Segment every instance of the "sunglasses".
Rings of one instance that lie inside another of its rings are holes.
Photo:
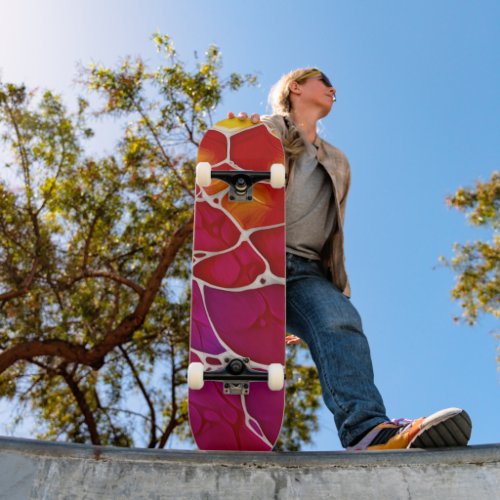
[[[314,76],[320,76],[320,80],[327,86],[329,87],[333,87],[333,85],[329,79],[324,73],[319,70],[311,70],[313,71],[309,72],[294,81],[300,82],[305,80]]]

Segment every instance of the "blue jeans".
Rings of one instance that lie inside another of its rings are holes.
[[[363,332],[360,316],[348,298],[339,291],[327,277],[320,262],[306,259],[287,253],[287,331],[299,337],[307,343],[318,372],[325,404],[333,414],[342,446],[347,447],[354,444],[373,427],[388,419],[382,398],[374,383],[373,370],[368,342]]]

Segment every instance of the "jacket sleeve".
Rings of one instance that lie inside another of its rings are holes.
[[[283,116],[279,115],[261,115],[261,121],[276,133],[282,141],[286,131],[286,127],[284,121]]]
[[[346,156],[342,154],[342,159],[345,166],[345,170],[344,189],[342,198],[339,200],[340,210],[340,216],[342,224],[344,226],[345,212],[347,199],[350,188],[351,176],[351,171],[349,162]]]
[[[346,171],[345,174],[345,190],[342,198],[339,203],[340,207],[340,218],[342,222],[342,226],[345,227],[345,213],[348,194],[350,189],[351,177],[351,171],[349,162],[346,156],[342,155],[345,162]],[[351,296],[351,290],[349,280],[346,273],[347,280],[345,288],[343,291],[344,295],[346,295],[349,299]],[[344,265],[344,269],[346,266],[346,258],[344,252],[344,259],[343,257]]]

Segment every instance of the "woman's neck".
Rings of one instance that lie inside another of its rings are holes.
[[[305,137],[310,143],[314,143],[316,139],[317,135],[317,123],[318,119],[315,114],[307,111],[291,110],[290,116],[296,126],[298,127]]]

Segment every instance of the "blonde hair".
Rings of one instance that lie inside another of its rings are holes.
[[[271,106],[273,114],[283,115],[287,125],[287,132],[282,139],[283,145],[287,158],[287,163],[291,169],[296,159],[301,156],[306,147],[302,136],[293,122],[289,119],[289,115],[292,109],[292,103],[290,97],[290,85],[293,81],[297,81],[309,73],[317,70],[317,68],[311,67],[295,69],[284,75],[273,85],[269,94],[268,101]]]
[[[297,81],[309,73],[317,70],[317,68],[311,67],[303,68],[296,69],[284,75],[272,86],[268,100],[274,114],[287,115],[290,113],[292,106],[290,95],[290,85],[293,81]]]

